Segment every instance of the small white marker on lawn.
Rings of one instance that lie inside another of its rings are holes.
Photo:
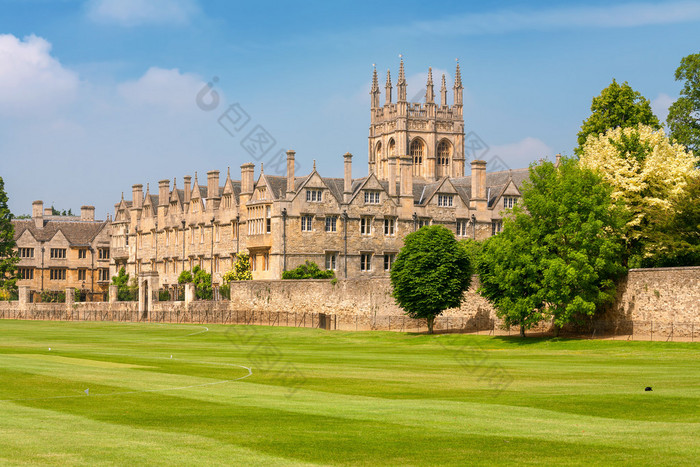
[[[172,360],[172,355],[170,357]]]
[[[51,348],[49,346],[48,350],[51,351]]]
[[[86,394],[87,395],[89,396],[89,388],[84,391]]]

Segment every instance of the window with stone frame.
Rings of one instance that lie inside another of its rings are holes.
[[[110,257],[110,252],[109,248],[98,248],[98,259],[104,260],[105,259],[109,259]]]
[[[372,217],[368,216],[362,216],[360,220],[360,233],[363,235],[371,235],[372,231]]]
[[[66,268],[51,268],[50,271],[50,280],[65,280],[66,278]]]
[[[313,216],[309,215],[302,215],[300,219],[301,219],[301,231],[304,232],[311,232],[312,230],[312,224]]]
[[[380,204],[380,192],[375,190],[369,191],[371,190],[368,190],[364,192],[364,203],[367,204]]]
[[[337,259],[338,253],[336,252],[326,252],[325,257],[325,269],[328,270],[336,270],[337,264]]]
[[[510,209],[514,207],[517,203],[517,197],[511,196],[504,196],[503,199],[503,208],[506,209]]]
[[[87,276],[87,270],[85,269],[78,269],[78,280],[81,281],[85,281]]]
[[[424,144],[422,140],[416,138],[411,142],[410,149],[410,154],[412,158],[413,166],[413,176],[422,176],[422,168],[424,153]]]
[[[390,271],[393,264],[394,263],[396,254],[394,253],[385,253],[384,256],[384,270],[386,271]]]
[[[387,236],[394,236],[395,234],[395,226],[396,222],[395,218],[385,218],[384,221],[384,235]]]
[[[337,221],[338,217],[336,216],[326,216],[325,221],[325,231],[328,232],[336,232],[337,230]]]
[[[19,279],[24,280],[32,280],[34,277],[34,269],[32,268],[18,268],[17,270],[19,277]]]
[[[450,194],[438,194],[438,206],[441,207],[453,207],[453,203],[454,195]]]
[[[492,221],[492,235],[495,235],[501,232],[502,230],[502,221],[500,220],[496,220]]]
[[[53,259],[65,259],[66,257],[66,249],[64,248],[51,248],[50,251],[50,258]]]
[[[372,263],[372,253],[361,253],[360,258],[360,270],[364,272],[368,272],[371,271]]]
[[[271,206],[266,206],[266,233],[271,233]]]
[[[18,248],[18,254],[20,258],[33,258],[34,256],[34,248]]]
[[[456,223],[456,235],[459,236],[464,237],[468,235],[468,221],[464,219],[458,219]]]
[[[109,269],[107,268],[100,268],[99,271],[98,281],[104,282],[105,281],[109,281]]]
[[[321,202],[322,200],[322,190],[320,189],[306,189],[306,201],[309,202]]]

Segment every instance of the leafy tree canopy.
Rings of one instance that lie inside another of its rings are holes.
[[[522,200],[505,220],[503,232],[487,240],[479,253],[477,268],[481,281],[479,292],[493,303],[498,315],[509,325],[520,325],[521,335],[530,327],[547,317],[552,317],[557,328],[586,316],[592,316],[601,305],[614,299],[615,281],[625,270],[621,261],[622,244],[621,229],[625,219],[623,210],[613,205],[610,187],[602,182],[601,177],[590,170],[581,168],[575,159],[563,158],[558,169],[550,161],[530,167],[530,179],[523,184]]]
[[[321,270],[318,265],[314,262],[307,260],[305,263],[292,270],[283,272],[282,279],[332,279],[336,276],[333,270]]]
[[[649,101],[638,92],[633,90],[626,81],[621,85],[613,79],[612,83],[602,91],[600,95],[593,98],[591,106],[592,113],[588,119],[584,121],[578,136],[578,146],[575,151],[576,155],[580,153],[589,136],[597,137],[611,129],[635,127],[639,124],[648,125],[655,129],[661,128],[658,118],[653,114]]]
[[[138,287],[135,279],[132,280],[130,285],[130,276],[126,271],[124,267],[119,270],[117,275],[112,277],[112,285],[117,285],[117,297],[118,301],[132,301],[138,299]]]
[[[213,291],[211,278],[211,274],[208,273],[203,269],[196,265],[191,272],[186,270],[182,271],[178,278],[178,284],[194,283],[196,298],[204,300],[213,299]]]
[[[226,285],[232,281],[247,280],[252,280],[251,266],[250,264],[249,255],[245,253],[239,253],[237,259],[233,269],[225,273],[222,279]]]
[[[580,154],[580,162],[582,166],[597,171],[612,188],[613,200],[621,202],[631,214],[625,230],[625,237],[627,241],[631,267],[640,267],[642,258],[653,254],[648,247],[655,243],[649,239],[661,226],[658,219],[672,217],[680,205],[673,201],[683,199],[688,183],[700,176],[700,172],[695,168],[698,159],[680,144],[671,143],[662,130],[640,124],[636,127],[611,129],[602,135],[588,139]]]
[[[696,155],[700,155],[700,53],[684,57],[675,73],[675,81],[683,81],[684,85],[679,98],[670,106],[667,122],[672,140],[685,146]]]
[[[4,180],[0,176],[0,289],[4,289],[9,291],[15,289],[18,278],[16,265],[20,260],[15,249],[16,245],[14,238],[14,227],[12,223],[13,216],[7,204],[9,198],[6,193],[4,187]]]
[[[399,306],[412,318],[427,318],[429,333],[433,332],[434,319],[447,309],[460,306],[464,292],[470,285],[472,269],[468,251],[463,244],[457,242],[452,232],[441,225],[425,226],[404,238],[404,246],[399,253],[391,269],[392,294]]]

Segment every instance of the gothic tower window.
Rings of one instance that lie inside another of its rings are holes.
[[[421,139],[416,138],[411,142],[410,149],[410,154],[412,158],[413,162],[413,176],[422,176],[422,167],[424,154],[424,150],[425,146]]]
[[[450,176],[448,168],[449,168],[451,155],[451,147],[450,143],[446,140],[442,140],[438,145],[437,150],[437,176],[439,177]]]

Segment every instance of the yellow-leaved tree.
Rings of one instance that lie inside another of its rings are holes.
[[[674,216],[679,207],[675,200],[683,197],[689,183],[700,176],[700,171],[696,170],[697,157],[682,145],[671,142],[662,129],[656,129],[640,123],[637,127],[609,129],[605,134],[589,135],[580,153],[580,164],[599,173],[605,182],[613,186],[612,198],[624,205],[630,211],[625,234],[628,246],[629,266],[638,268],[642,263],[642,259],[654,254],[654,250],[658,248],[655,232],[660,226],[656,219]]]

